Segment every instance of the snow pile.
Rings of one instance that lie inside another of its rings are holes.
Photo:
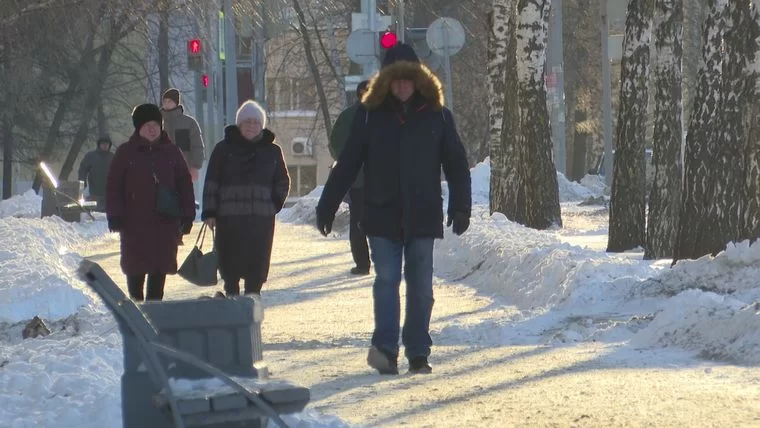
[[[590,190],[593,194],[598,196],[602,195],[609,194],[609,190],[605,182],[603,177],[599,175],[590,175],[586,174],[580,181],[580,184]]]
[[[307,224],[316,225],[316,209],[324,186],[319,186],[307,195],[300,198],[292,207],[283,209],[277,216],[279,222],[297,224]],[[333,225],[333,230],[337,233],[341,233],[346,232],[349,224],[349,216],[348,205],[345,203],[341,203],[337,212]]]
[[[21,195],[14,196],[7,200],[0,201],[0,218],[13,217],[40,218],[41,214],[41,209],[42,197],[38,195],[31,189]]]
[[[744,242],[731,244],[714,258],[706,256],[698,260],[686,260],[678,262],[675,267],[648,281],[640,291],[641,295],[648,298],[673,296],[649,326],[634,338],[633,343],[639,346],[677,346],[697,351],[705,357],[723,359],[752,364],[760,363],[760,284],[756,281],[760,273],[760,246]]]
[[[86,285],[75,277],[75,270],[81,258],[75,251],[81,249],[83,244],[105,235],[107,228],[106,222],[68,223],[57,217],[33,220],[9,217],[0,219],[0,234],[3,238],[3,245],[0,251],[0,322],[14,323],[30,319],[36,315],[46,320],[58,320],[76,313],[79,307],[90,304],[93,300],[86,290]]]
[[[591,188],[585,185],[583,182],[579,183],[568,180],[565,175],[560,172],[557,172],[557,178],[559,190],[559,197],[561,202],[569,202],[580,201],[595,197],[600,197],[603,193],[603,188],[601,191],[597,188]]]

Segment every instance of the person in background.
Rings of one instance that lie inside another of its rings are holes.
[[[275,134],[266,128],[267,118],[264,110],[256,101],[248,100],[241,105],[236,114],[236,124],[226,127],[224,139],[216,144],[210,157],[205,179],[201,217],[205,224],[215,230],[215,242],[219,263],[219,271],[224,283],[224,289],[227,296],[240,295],[240,279],[244,280],[244,294],[259,294],[268,277],[275,226],[275,216],[284,206],[290,188],[290,179],[280,146],[275,143]]]
[[[363,173],[360,169],[357,178],[348,193],[347,201],[349,206],[350,222],[349,236],[350,246],[355,265],[349,272],[355,275],[368,275],[370,271],[370,258],[367,237],[361,226],[361,219],[364,201],[363,181]],[[330,136],[329,149],[333,159],[337,160],[348,139],[354,117],[363,95],[366,91],[368,81],[362,81],[357,85],[356,92],[358,99],[356,103],[343,111],[338,117],[332,129]]]
[[[365,196],[362,223],[369,240],[376,275],[373,288],[375,326],[367,359],[368,364],[382,374],[398,374],[400,303],[399,289],[403,271],[406,284],[406,316],[401,334],[410,373],[432,373],[432,367],[428,361],[432,344],[429,328],[434,299],[432,285],[434,240],[443,236],[442,192],[440,174],[442,167],[449,187],[448,222],[454,233],[459,236],[467,230],[471,213],[471,180],[466,153],[457,131],[452,113],[445,107],[442,85],[437,77],[421,63],[411,46],[401,43],[388,50],[378,74],[371,80],[361,105],[357,110],[348,141],[325,185],[317,209],[317,227],[324,236],[330,233],[338,206],[363,166]]]
[[[149,300],[162,300],[166,276],[177,272],[178,231],[185,235],[190,233],[195,215],[193,187],[189,170],[180,150],[162,129],[162,116],[159,107],[153,104],[143,104],[133,109],[132,118],[135,131],[127,142],[118,147],[109,171],[106,186],[106,211],[109,231],[120,233],[121,249],[121,268],[127,278],[128,290],[131,298],[138,301]],[[168,217],[157,212],[158,186],[163,186],[178,196],[179,209],[182,214],[178,217]],[[143,292],[147,276],[147,293]]]
[[[181,96],[180,91],[174,88],[170,88],[163,93],[162,98],[162,111],[165,131],[173,142],[180,148],[189,168],[193,184],[199,179],[199,172],[203,165],[205,158],[205,148],[201,130],[196,120],[192,117],[184,113],[184,108],[181,103]],[[183,244],[182,236],[180,236],[180,245]]]
[[[97,145],[96,149],[86,153],[79,165],[78,176],[78,180],[83,181],[86,188],[90,190],[87,200],[94,201],[97,203],[95,211],[105,212],[105,198],[106,182],[110,166],[114,155],[111,151],[112,143],[110,137],[103,136],[97,139]]]

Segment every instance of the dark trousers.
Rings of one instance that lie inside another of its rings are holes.
[[[240,279],[226,279],[224,282],[224,288],[226,296],[235,296],[240,294]],[[256,281],[245,279],[244,282],[244,290],[245,294],[260,294],[261,289],[263,285],[260,281]]]
[[[361,228],[361,222],[363,213],[364,193],[363,188],[351,188],[349,192],[350,200],[349,208],[350,218],[350,223],[349,236],[351,252],[356,266],[361,269],[369,269],[370,265],[370,260],[369,249],[366,235]]]
[[[147,300],[162,300],[166,277],[166,274],[155,274],[147,274]],[[141,275],[127,276],[128,289],[130,296],[133,300],[140,301],[145,300],[143,292],[143,288],[146,280],[146,275]]]

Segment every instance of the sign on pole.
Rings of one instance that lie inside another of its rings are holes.
[[[376,60],[376,55],[377,33],[367,29],[361,29],[351,32],[346,42],[347,54],[351,60],[359,64],[373,64]]]
[[[450,55],[454,55],[459,52],[464,45],[465,41],[465,32],[463,27],[459,21],[452,18],[443,17],[435,20],[429,27],[427,33],[427,41],[430,48],[435,54],[441,56]]]

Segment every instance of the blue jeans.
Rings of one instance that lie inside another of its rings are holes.
[[[405,348],[405,356],[409,359],[420,356],[429,356],[432,342],[429,332],[429,325],[434,301],[432,287],[434,238],[417,238],[406,242],[371,236],[369,238],[372,260],[375,266],[376,277],[373,286],[375,328],[372,337],[372,345],[389,353],[397,356],[399,352],[400,296],[399,291],[402,273],[402,256],[405,261],[404,274],[407,289],[406,298],[406,312],[402,335],[402,342]]]

